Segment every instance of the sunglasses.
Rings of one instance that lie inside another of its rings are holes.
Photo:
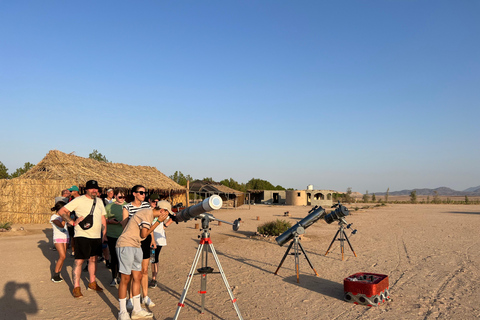
[[[147,193],[144,191],[138,191],[135,193],[139,193],[137,194],[143,195]]]
[[[117,199],[124,199],[126,197],[122,196],[118,196]]]

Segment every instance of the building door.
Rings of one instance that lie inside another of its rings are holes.
[[[279,203],[279,193],[273,193],[273,203]]]

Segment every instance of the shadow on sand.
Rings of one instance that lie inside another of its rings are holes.
[[[14,281],[9,281],[11,282],[6,283],[4,289],[4,295],[0,299],[0,316],[4,319],[11,319],[20,320],[27,319],[27,314],[36,314],[38,311],[38,307],[36,301],[33,296],[30,289],[30,285],[27,283],[18,283]],[[15,296],[19,290],[25,290],[28,298],[27,301],[20,299],[15,298]]]
[[[447,213],[460,214],[480,214],[480,212],[474,212],[458,211],[451,211]]]
[[[344,297],[344,291],[343,284],[324,279],[311,275],[305,275],[301,274],[299,278],[300,283],[297,283],[296,275],[290,276],[283,279],[285,282],[296,285],[303,288],[319,293],[323,295],[335,298],[343,301]]]

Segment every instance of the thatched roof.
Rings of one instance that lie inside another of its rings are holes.
[[[244,193],[231,188],[230,188],[222,184],[215,182],[206,181],[200,180],[196,180],[191,183],[190,184],[190,191],[199,192],[204,192],[232,194],[239,195]]]
[[[169,178],[154,167],[146,166],[135,166],[118,163],[107,163],[88,158],[81,157],[71,154],[67,154],[57,150],[51,150],[39,163],[17,179],[62,180],[77,181],[78,187],[83,187],[88,180],[97,180],[100,188],[110,188],[119,187],[129,189],[135,185],[140,184],[145,186],[148,190],[178,193],[184,193],[186,189]]]

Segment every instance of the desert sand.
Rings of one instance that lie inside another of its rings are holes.
[[[326,257],[325,253],[339,226],[319,221],[308,228],[301,242],[319,276],[315,276],[304,257],[300,256],[300,283],[297,282],[293,255],[288,257],[277,275],[273,275],[288,246],[281,247],[272,239],[268,240],[252,237],[258,225],[277,219],[285,219],[295,223],[307,215],[310,207],[274,206],[259,205],[215,212],[216,218],[231,221],[239,217],[243,220],[240,230],[235,233],[228,224],[211,223],[211,238],[244,319],[471,319],[480,317],[480,232],[480,205],[473,205],[391,204],[386,206],[351,212],[347,219],[358,232],[354,235],[347,234],[358,257],[354,257],[347,245],[343,262],[338,241]],[[71,294],[71,274],[73,259],[68,257],[61,276],[66,280],[60,284],[51,282],[50,277],[57,253],[52,251],[51,226],[45,225],[14,225],[15,231],[0,234],[0,286],[4,289],[0,298],[0,319],[116,319],[118,311],[117,288],[108,287],[112,277],[104,263],[99,263],[97,273],[98,283],[106,290],[101,294],[85,290],[88,274],[83,272],[82,285],[83,299],[74,299]],[[168,245],[161,252],[159,287],[149,290],[149,295],[157,305],[151,308],[155,319],[172,319],[197,249],[199,230],[195,229],[196,220],[168,227],[167,236]],[[238,319],[219,273],[208,276],[205,314],[200,314],[200,276],[195,276],[180,314],[180,319]],[[344,302],[343,278],[358,272],[388,274],[391,300],[375,308]],[[208,265],[219,271],[212,257]],[[290,217],[284,218],[285,211],[290,213]]]

